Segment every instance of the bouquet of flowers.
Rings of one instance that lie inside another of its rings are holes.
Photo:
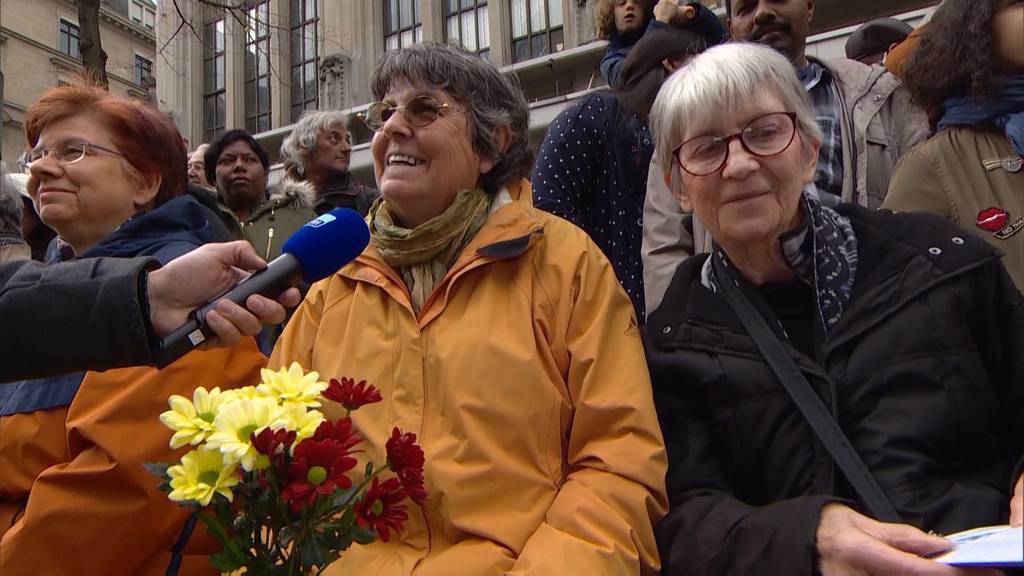
[[[406,497],[419,504],[426,498],[423,475],[424,456],[414,434],[395,429],[386,444],[387,462],[380,467],[368,462],[360,479],[349,476],[358,463],[354,456],[362,439],[354,429],[348,414],[364,405],[382,400],[376,388],[347,378],[322,382],[316,372],[305,373],[297,362],[277,372],[263,369],[260,385],[231,390],[196,388],[192,400],[176,395],[169,398],[170,409],[159,417],[174,432],[169,445],[175,449],[188,445],[194,447],[175,464],[148,464],[146,468],[164,480],[161,486],[171,500],[192,508],[224,549],[210,558],[215,567],[225,573],[243,569],[248,576],[318,574],[354,543],[367,544],[378,538],[386,542],[407,520]],[[347,416],[333,423],[317,410],[325,400],[342,404]]]

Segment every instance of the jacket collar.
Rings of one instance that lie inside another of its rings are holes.
[[[423,306],[420,315],[421,324],[425,324],[442,310],[452,283],[468,271],[496,261],[518,258],[530,250],[543,236],[543,226],[532,206],[532,190],[528,181],[524,180],[508,184],[499,195],[485,224],[464,250]],[[412,311],[408,291],[398,273],[389,266],[371,243],[355,260],[341,269],[338,274],[351,280],[377,285]],[[507,194],[505,201],[501,201],[502,194]]]
[[[999,259],[999,253],[984,241],[960,230],[944,220],[927,214],[902,214],[898,216],[888,211],[870,211],[858,205],[844,203],[836,210],[851,221],[857,237],[859,265],[850,306],[823,347],[825,355],[883,321],[909,302],[938,285]],[[723,343],[723,332],[746,332],[739,320],[726,302],[701,284],[701,270],[708,255],[703,254],[686,259],[679,267],[660,306],[648,318],[647,333],[655,346],[679,339],[683,327],[705,327],[702,340]]]
[[[819,64],[838,82],[846,97],[850,108],[861,98],[871,92],[882,96],[881,101],[887,99],[890,95],[900,84],[896,76],[887,75],[885,67],[877,66],[869,66],[857,61],[842,58],[831,60],[824,60],[808,55],[808,61]]]

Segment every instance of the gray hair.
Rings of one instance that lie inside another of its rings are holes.
[[[0,166],[0,239],[22,238],[21,221],[24,206],[18,184],[7,174],[5,169]]]
[[[290,170],[300,177],[304,176],[306,172],[308,155],[315,149],[317,140],[321,132],[336,126],[340,126],[347,129],[348,125],[348,116],[342,112],[333,110],[323,111],[307,110],[302,114],[290,133],[283,141],[280,151],[281,161],[286,166],[286,171]]]
[[[796,114],[797,128],[806,153],[821,142],[823,137],[814,115],[810,100],[790,61],[772,48],[752,43],[734,42],[713,47],[693,58],[664,83],[654,103],[650,118],[650,127],[654,135],[658,162],[667,175],[671,175],[670,189],[677,191],[681,185],[680,169],[671,152],[681,143],[688,128],[704,119],[728,115],[742,108],[765,89],[773,93],[780,99],[785,110]]]
[[[533,161],[533,154],[529,147],[529,114],[527,101],[518,83],[505,76],[493,65],[456,47],[440,44],[417,44],[397,51],[385,53],[378,62],[371,79],[371,88],[375,99],[382,100],[395,82],[404,80],[412,84],[424,84],[432,88],[443,90],[465,107],[469,122],[473,149],[478,155],[496,160],[495,168],[481,177],[481,187],[492,195],[507,183],[527,176]],[[502,154],[494,137],[496,128],[503,125],[508,126],[511,138],[506,151]]]

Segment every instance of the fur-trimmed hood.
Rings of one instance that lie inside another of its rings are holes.
[[[286,201],[290,199],[297,201],[298,205],[304,208],[312,209],[315,206],[317,198],[317,192],[313,185],[307,181],[296,180],[286,176],[275,186],[271,189],[269,199],[272,202],[277,202]]]

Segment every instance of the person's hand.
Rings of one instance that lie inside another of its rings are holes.
[[[823,508],[817,530],[816,543],[820,570],[823,576],[859,576],[896,574],[922,576],[964,576],[999,575],[998,571],[960,569],[919,557],[942,552],[951,548],[953,543],[940,537],[927,534],[911,526],[878,522],[860,514],[842,504],[830,503]]]
[[[696,9],[691,6],[681,3],[680,0],[659,0],[654,9],[654,13],[655,19],[667,24],[675,26],[680,26],[697,16]]]
[[[1015,485],[1010,503],[1010,518],[1009,523],[1013,526],[1019,526],[1024,525],[1024,473],[1022,473]]]
[[[237,241],[223,244],[207,244],[172,261],[162,267],[148,273],[148,296],[151,323],[157,336],[162,338],[172,332],[187,321],[189,313],[233,287],[251,272],[264,268],[266,264],[255,252],[248,242]],[[245,308],[224,299],[206,317],[207,324],[216,337],[207,341],[201,348],[235,345],[243,336],[253,336],[260,332],[263,324],[275,324],[283,321],[286,313],[285,308],[297,306],[301,298],[298,289],[292,288],[283,293],[277,301],[257,295],[249,296]]]

